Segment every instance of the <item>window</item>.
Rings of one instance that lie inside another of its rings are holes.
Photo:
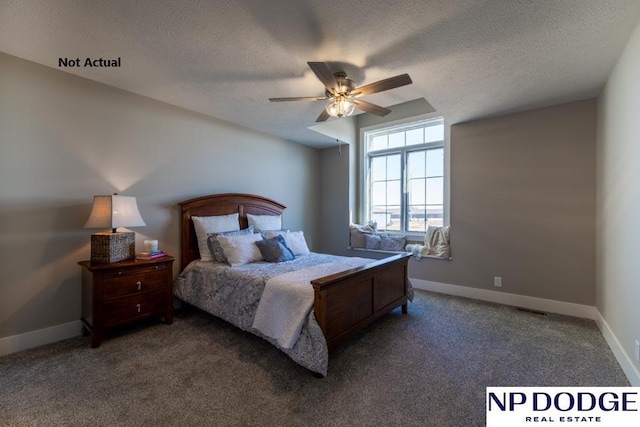
[[[443,226],[445,205],[444,194],[444,123],[442,117],[414,123],[380,129],[364,133],[365,163],[365,210],[368,221],[376,221],[379,230],[394,231],[408,233],[424,233],[430,225]]]

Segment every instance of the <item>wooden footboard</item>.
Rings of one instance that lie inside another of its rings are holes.
[[[374,262],[361,267],[311,281],[315,295],[314,309],[317,320],[324,334],[330,352],[335,350],[377,318],[402,305],[402,313],[407,313],[408,272],[407,268],[410,254],[400,254]]]

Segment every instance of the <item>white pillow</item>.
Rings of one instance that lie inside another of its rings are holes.
[[[259,261],[263,259],[261,252],[255,243],[257,241],[263,240],[261,235],[257,233],[251,234],[231,236],[218,235],[217,238],[230,265],[232,266],[236,266],[252,262]]]
[[[192,218],[198,242],[198,246],[201,260],[205,261],[209,261],[213,260],[207,243],[208,233],[218,233],[230,231],[236,231],[240,229],[239,224],[239,215],[237,213],[227,215],[202,217],[192,216]]]
[[[284,238],[287,245],[296,256],[308,254],[310,251],[308,247],[302,231],[267,231],[265,235],[267,239],[272,238],[278,235],[282,235]]]
[[[264,231],[267,230],[282,230],[282,215],[257,215],[247,214],[248,224],[249,226],[253,225],[256,230]]]

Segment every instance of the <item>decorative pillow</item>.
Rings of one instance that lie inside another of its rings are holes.
[[[262,260],[262,255],[255,242],[262,240],[262,236],[255,232],[254,234],[250,234],[231,236],[218,235],[217,238],[224,252],[224,254],[231,266],[236,266]]]
[[[204,261],[209,261],[213,260],[207,244],[208,234],[213,233],[217,233],[240,230],[238,213],[226,215],[201,217],[193,216],[192,217],[196,234],[198,240],[198,244],[200,259]]]
[[[255,232],[259,232],[262,236],[265,241],[268,237],[267,238],[266,233],[273,232],[273,233],[278,232],[287,232],[291,231],[291,230],[287,228],[282,228],[284,229],[276,230],[264,230],[260,231],[256,230]]]
[[[399,251],[399,252],[403,251],[406,243],[406,236],[396,236],[382,235],[380,243],[380,249],[388,251]]]
[[[355,248],[365,248],[366,246],[365,236],[368,234],[370,235],[376,233],[376,229],[372,224],[364,225],[352,224],[350,227],[350,247]]]
[[[207,241],[209,250],[212,257],[215,260],[222,263],[229,263],[220,244],[218,240],[217,241],[217,236],[221,235],[226,236],[233,236],[249,234],[253,234],[254,230],[253,226],[249,226],[248,228],[236,231],[231,231],[220,233],[209,233]]]
[[[295,256],[304,255],[310,252],[305,239],[302,231],[267,231],[265,234],[268,239],[280,235],[284,237],[286,244],[291,250]]]
[[[280,234],[270,239],[257,241],[255,243],[266,262],[275,263],[289,261],[295,259],[293,252],[286,245],[285,239]]]
[[[251,227],[252,224],[257,231],[278,230],[282,229],[282,215],[257,215],[247,214],[248,223]]]
[[[425,250],[426,247],[420,244],[407,244],[405,248],[405,251],[411,253],[412,255],[417,257],[417,259],[421,259],[423,255],[426,255]]]
[[[364,234],[365,243],[365,247],[366,249],[370,249],[379,250],[381,245],[381,237],[380,235],[372,234]]]

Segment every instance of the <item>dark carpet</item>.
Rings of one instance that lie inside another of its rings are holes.
[[[330,357],[328,377],[320,380],[263,340],[191,307],[179,311],[172,326],[154,321],[110,332],[100,348],[90,350],[88,338],[79,337],[0,358],[0,425],[5,426],[351,426],[480,426],[485,424],[485,387],[490,386],[626,386],[630,385],[593,321],[557,315],[541,315],[519,311],[510,307],[420,291],[406,316],[399,309],[380,319]]]

